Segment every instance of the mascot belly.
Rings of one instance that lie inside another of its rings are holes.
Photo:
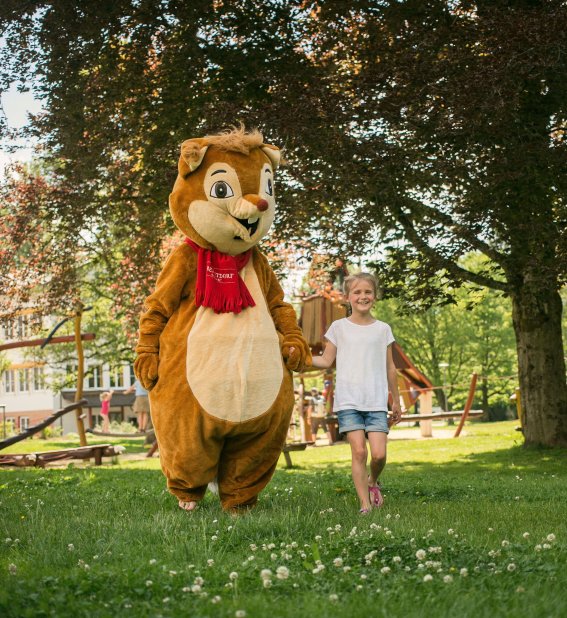
[[[180,507],[191,511],[203,497],[209,482],[217,479],[222,507],[228,511],[252,507],[272,476],[285,441],[294,402],[291,370],[301,370],[310,360],[309,348],[298,326],[294,309],[283,300],[283,292],[270,265],[256,245],[271,227],[275,209],[273,173],[279,161],[279,149],[265,144],[259,132],[236,131],[183,142],[178,169],[179,174],[170,197],[170,211],[177,226],[186,236],[186,241],[172,251],[159,276],[154,293],[145,300],[145,311],[141,316],[135,371],[143,386],[150,391],[151,413],[159,446],[160,460],[170,492],[178,498]]]
[[[255,271],[247,265],[243,278],[256,304],[239,314],[229,313],[217,315],[211,309],[200,307],[187,340],[187,380],[190,388],[203,410],[215,418],[235,422],[241,422],[258,417],[269,410],[278,396],[284,373],[278,336],[261,290]],[[216,385],[215,389],[210,388],[211,383]]]

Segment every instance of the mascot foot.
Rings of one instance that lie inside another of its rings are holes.
[[[182,501],[180,500],[178,504],[180,508],[186,511],[192,511],[196,509],[197,507],[197,502],[193,501]]]

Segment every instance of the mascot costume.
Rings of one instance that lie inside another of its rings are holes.
[[[286,439],[294,401],[292,370],[300,370],[311,362],[308,344],[303,337],[293,308],[283,300],[283,292],[269,263],[256,245],[269,231],[275,212],[274,172],[280,160],[280,149],[263,143],[262,134],[237,129],[227,133],[188,140],[182,144],[177,177],[169,202],[172,219],[187,239],[170,254],[158,278],[155,290],[146,300],[140,324],[135,373],[150,394],[151,414],[158,442],[161,463],[169,491],[177,497],[181,508],[192,511],[203,497],[208,484],[217,480],[222,507],[229,512],[252,507],[272,476]]]

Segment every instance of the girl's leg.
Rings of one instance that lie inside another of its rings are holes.
[[[364,429],[347,432],[347,439],[351,447],[352,457],[352,476],[357,493],[360,501],[361,509],[369,509],[371,505],[369,496],[367,474],[367,452]]]
[[[370,474],[368,478],[368,484],[371,486],[376,486],[378,479],[386,464],[387,444],[387,434],[384,432],[368,432],[368,439],[370,447],[371,460],[370,465]]]

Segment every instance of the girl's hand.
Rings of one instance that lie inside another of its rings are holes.
[[[400,405],[398,402],[393,402],[392,407],[392,412],[391,421],[392,425],[398,424],[401,420],[402,413]]]

